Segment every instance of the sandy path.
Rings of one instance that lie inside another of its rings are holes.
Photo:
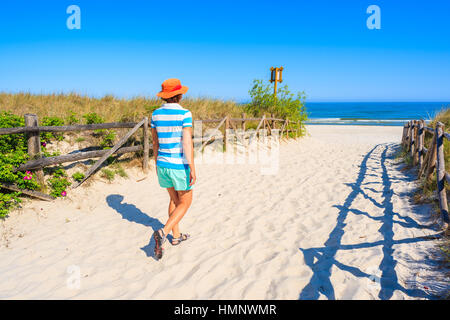
[[[430,223],[430,207],[413,205],[407,196],[415,189],[413,176],[400,171],[392,156],[401,136],[401,127],[310,126],[310,137],[280,145],[280,168],[276,175],[260,175],[260,166],[245,164],[199,164],[194,204],[180,225],[183,231],[191,233],[193,238],[177,247],[167,244],[164,258],[158,262],[153,259],[151,234],[166,221],[168,197],[165,190],[160,189],[153,173],[144,181],[136,183],[136,177],[108,184],[99,182],[88,188],[81,188],[55,203],[32,202],[3,222],[1,230],[3,239],[0,249],[0,298],[51,298],[198,299],[394,299],[429,298],[444,286],[433,273],[434,266],[427,252],[434,246],[433,241],[422,237],[438,233],[425,225]]]

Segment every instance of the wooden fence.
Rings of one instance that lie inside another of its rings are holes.
[[[444,221],[447,223],[449,222],[447,197],[445,185],[445,182],[450,183],[450,176],[446,171],[445,167],[444,146],[444,139],[450,140],[450,135],[444,131],[444,124],[440,122],[436,123],[435,128],[426,127],[424,120],[412,120],[405,124],[403,128],[402,140],[401,144],[403,149],[410,154],[414,166],[419,165],[418,179],[425,175],[426,182],[430,180],[434,172],[436,172],[436,179],[440,210]],[[428,134],[432,136],[427,149],[425,146],[425,135]]]
[[[15,172],[29,170],[35,170],[38,182],[43,186],[44,178],[42,169],[45,167],[64,163],[96,158],[100,158],[95,164],[88,169],[83,180],[74,184],[72,188],[76,188],[93,174],[103,163],[106,159],[114,154],[120,154],[138,152],[143,151],[143,169],[144,173],[148,172],[149,153],[152,146],[149,142],[149,126],[148,118],[144,117],[140,122],[90,124],[86,125],[51,126],[38,126],[38,116],[32,114],[25,114],[25,127],[5,128],[0,128],[0,135],[17,134],[25,133],[27,135],[28,147],[28,153],[31,160],[14,169]],[[40,135],[41,132],[71,132],[89,131],[107,129],[119,129],[121,128],[131,128],[131,130],[116,143],[111,149],[90,151],[51,157],[42,157]],[[200,120],[204,123],[219,123],[207,138],[195,138],[193,142],[202,142],[201,151],[215,137],[222,126],[224,129],[224,137],[225,149],[227,142],[227,129],[233,129],[237,131],[240,124],[242,130],[246,131],[246,122],[253,121],[259,121],[258,125],[255,131],[257,135],[260,128],[267,129],[270,134],[272,129],[280,129],[280,137],[287,137],[290,132],[294,132],[297,138],[301,130],[299,122],[293,122],[288,119],[278,119],[273,116],[267,117],[265,115],[261,118],[247,118],[244,112],[241,118],[233,118],[226,116],[221,119],[212,119]],[[19,189],[16,185],[1,182],[0,187],[15,191],[19,191],[25,194],[44,200],[54,200],[51,196],[35,191]],[[123,147],[129,138],[138,131],[142,126],[143,132],[143,145],[139,145],[128,147]],[[296,125],[294,129],[291,128],[294,123]]]

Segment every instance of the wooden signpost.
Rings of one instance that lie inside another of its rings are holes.
[[[282,75],[283,67],[277,68],[279,67],[271,67],[271,78],[270,82],[273,83],[274,83],[274,95],[276,99],[277,93],[277,83],[281,83],[282,81]]]

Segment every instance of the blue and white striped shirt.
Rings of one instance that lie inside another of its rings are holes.
[[[183,153],[182,136],[182,130],[186,127],[192,127],[192,115],[190,111],[175,103],[166,103],[153,112],[151,119],[151,128],[155,128],[158,135],[159,147],[156,166],[175,169],[184,169],[188,168],[188,163]]]

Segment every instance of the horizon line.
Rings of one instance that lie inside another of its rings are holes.
[[[112,93],[106,93],[98,95],[94,94],[82,93],[74,91],[58,91],[43,93],[44,92],[39,93],[23,91],[11,92],[0,90],[0,94],[7,94],[11,95],[26,94],[37,96],[56,95],[75,95],[97,99],[101,99],[108,96],[112,96],[113,98],[129,100],[138,98],[155,99],[160,99],[155,95],[142,94],[128,95],[120,95]],[[409,100],[407,99],[403,100],[401,99],[371,100],[366,99],[356,100],[328,99],[304,99],[305,104],[310,103],[441,103],[450,104],[450,97],[448,100],[442,99],[433,99],[428,99]],[[209,95],[195,96],[186,95],[182,98],[189,99],[205,99],[229,101],[233,101],[239,104],[247,104],[251,102],[251,99],[228,98],[208,96]]]

